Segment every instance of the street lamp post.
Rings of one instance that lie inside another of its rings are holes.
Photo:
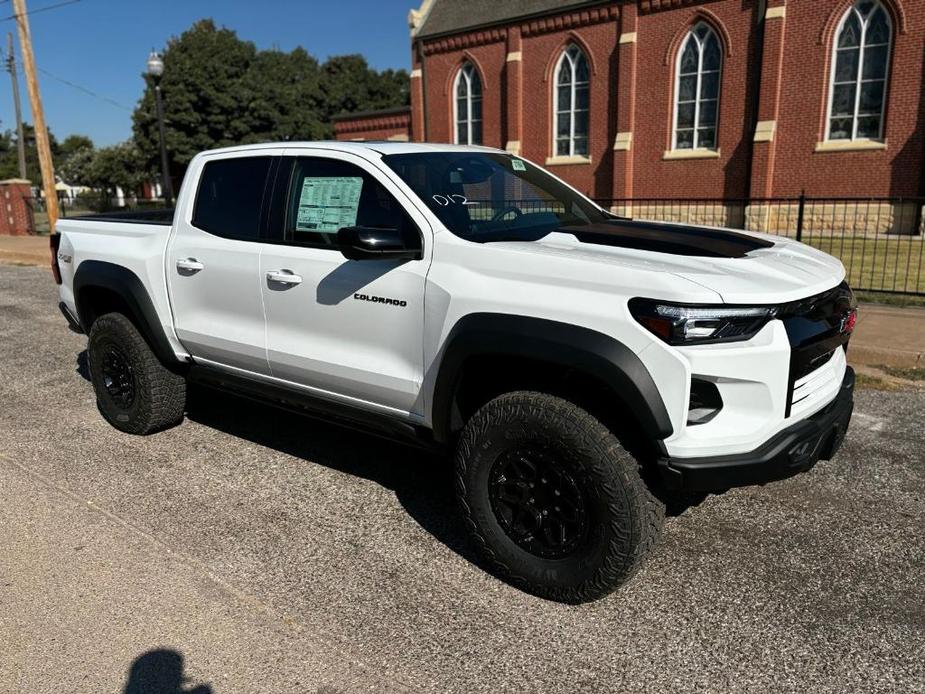
[[[162,176],[163,195],[168,206],[172,204],[173,196],[172,184],[168,167],[168,160],[165,142],[165,132],[160,82],[164,69],[164,64],[162,58],[156,51],[152,51],[147,61],[147,72],[154,84],[156,107],[156,114],[158,123]]]

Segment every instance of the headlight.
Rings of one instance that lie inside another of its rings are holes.
[[[630,312],[639,323],[662,340],[673,345],[680,345],[739,341],[748,340],[760,331],[768,321],[774,318],[778,307],[706,306],[672,304],[649,299],[635,298],[629,302]]]

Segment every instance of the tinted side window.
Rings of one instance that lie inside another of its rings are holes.
[[[212,161],[205,164],[200,181],[192,222],[194,226],[210,233],[223,237],[246,240],[258,240],[261,207],[272,157],[247,157]]]
[[[362,169],[348,162],[319,158],[298,158],[293,169],[284,232],[284,240],[302,245],[309,245],[335,248],[337,231],[342,227],[359,226],[400,229],[409,233],[419,234],[399,202],[372,176]]]

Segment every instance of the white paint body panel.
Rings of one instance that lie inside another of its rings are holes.
[[[842,351],[795,388],[808,394],[785,419],[790,348],[783,324],[774,320],[747,342],[681,347],[669,347],[640,326],[628,312],[628,300],[638,296],[688,303],[773,304],[804,298],[838,285],[844,278],[844,267],[829,255],[787,239],[761,235],[776,244],[735,260],[685,256],[582,243],[569,234],[554,233],[537,242],[471,243],[450,233],[412,191],[379,160],[383,154],[487,148],[401,143],[290,143],[233,148],[202,154],[193,160],[180,193],[174,227],[61,219],[62,251],[73,256],[72,265],[62,265],[62,299],[75,310],[71,288],[74,269],[85,259],[105,260],[130,268],[146,286],[176,355],[298,388],[344,403],[399,416],[417,424],[431,425],[432,394],[447,337],[460,319],[476,312],[541,318],[588,328],[615,338],[638,356],[655,381],[675,431],[664,443],[669,455],[681,458],[749,452],[787,426],[818,411],[835,397],[846,367]],[[373,174],[404,206],[424,234],[424,259],[416,261],[347,261],[335,250],[233,241],[204,233],[189,224],[198,177],[206,159],[251,154],[328,156],[349,161]],[[715,381],[726,405],[713,421],[693,427],[686,425],[691,376]],[[284,290],[269,286],[266,273],[283,268],[301,276],[302,283]],[[407,308],[354,300],[355,292],[406,300]],[[189,277],[178,273],[175,261],[185,258],[201,260],[205,269]]]
[[[96,260],[123,266],[132,271],[143,283],[156,310],[160,324],[171,346],[180,359],[189,355],[175,333],[173,316],[169,300],[164,269],[166,247],[171,235],[171,227],[157,224],[125,224],[117,222],[87,221],[63,218],[57,222],[56,229],[62,235],[59,253],[71,257],[71,263],[59,263],[62,279],[60,298],[66,305],[73,315],[77,315],[73,286],[74,275],[80,264],[86,260]]]
[[[407,193],[368,160],[351,154],[310,147],[291,147],[284,152],[286,157],[332,158],[354,164],[376,177],[394,197],[402,201],[418,227],[425,231],[425,258],[419,261],[371,260],[359,262],[346,260],[336,247],[316,248],[265,244],[260,257],[260,285],[266,320],[266,348],[272,376],[422,417],[419,397],[423,376],[421,337],[423,332],[425,283],[433,235],[427,220],[407,197]],[[301,284],[284,288],[267,280],[268,272],[284,269],[302,278]],[[397,307],[354,299],[354,294],[401,298],[408,306]]]

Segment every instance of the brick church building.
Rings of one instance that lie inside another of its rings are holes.
[[[412,60],[410,108],[341,117],[334,124],[338,139],[386,139],[483,144],[508,150],[545,166],[596,199],[701,198],[750,199],[807,195],[834,197],[907,197],[925,194],[925,82],[925,0],[634,0],[576,2],[548,0],[426,0],[410,14]]]

